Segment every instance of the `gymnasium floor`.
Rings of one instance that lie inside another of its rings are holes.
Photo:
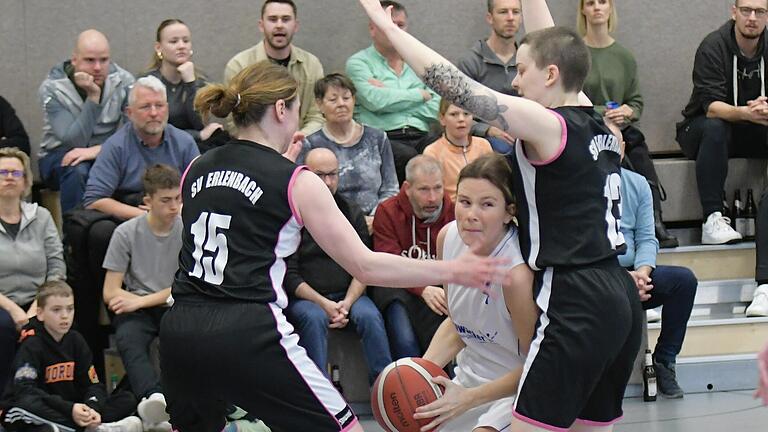
[[[652,403],[646,403],[639,399],[626,399],[624,404],[625,418],[615,427],[614,432],[713,432],[717,431],[736,432],[768,432],[768,407],[762,407],[758,401],[752,398],[752,391],[737,391],[735,392],[718,392],[686,395],[684,399],[676,400],[660,399]],[[362,423],[367,432],[383,431],[372,418],[365,418]]]

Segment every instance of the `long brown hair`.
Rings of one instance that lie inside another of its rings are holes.
[[[289,108],[295,103],[298,93],[298,84],[285,67],[273,64],[265,60],[247,67],[241,71],[232,79],[228,85],[220,84],[209,84],[198,91],[194,103],[195,110],[207,121],[210,114],[220,118],[226,117],[231,113],[236,127],[246,127],[259,122],[267,111],[268,107],[273,105],[280,99],[284,100]]]

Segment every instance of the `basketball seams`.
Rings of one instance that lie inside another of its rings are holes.
[[[379,417],[386,425],[389,430],[388,432],[397,432],[397,429],[388,416],[384,402],[384,389],[387,377],[392,370],[398,365],[396,361],[390,364],[382,371],[377,379],[377,385],[376,389],[379,412]]]

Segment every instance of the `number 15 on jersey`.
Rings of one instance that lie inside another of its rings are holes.
[[[224,279],[224,271],[228,259],[227,236],[218,230],[229,230],[231,216],[207,212],[203,212],[192,226],[190,231],[193,237],[195,248],[193,253],[194,267],[189,276],[201,278],[206,282],[215,285],[220,285]]]

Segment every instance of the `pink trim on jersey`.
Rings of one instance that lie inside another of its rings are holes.
[[[518,419],[524,422],[535,426],[541,428],[551,431],[558,432],[567,432],[570,428],[562,428],[546,424],[529,418],[513,410],[513,416]]]
[[[567,141],[567,129],[565,121],[561,114],[552,110],[548,110],[556,116],[560,123],[562,129],[560,146],[558,150],[554,156],[547,160],[543,161],[533,161],[529,159],[528,160],[532,165],[536,166],[540,166],[547,165],[553,162],[559,158],[565,149]]]
[[[623,415],[620,416],[612,420],[605,422],[600,422],[596,421],[579,419],[578,418],[574,421],[577,423],[582,424],[589,426],[603,427],[612,425],[618,422],[623,419]]]
[[[293,200],[293,190],[294,184],[297,178],[299,173],[304,170],[309,168],[305,165],[299,165],[294,171],[292,175],[288,185],[288,189],[287,193],[289,206],[294,217],[300,226],[304,226],[303,221],[300,216],[297,212]]]
[[[346,432],[350,431],[353,427],[359,424],[359,420],[355,415],[355,417],[351,424],[345,428],[340,431],[341,432]]]
[[[183,186],[186,177],[192,165],[197,159],[201,157],[201,155],[198,155],[191,161],[185,169],[181,177],[180,181],[180,185]]]

